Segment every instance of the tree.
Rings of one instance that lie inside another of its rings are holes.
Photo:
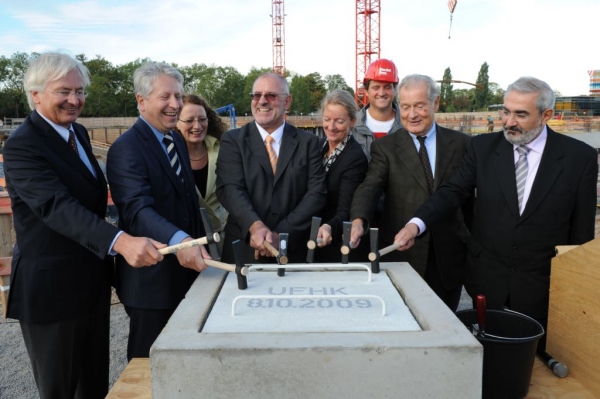
[[[501,88],[500,87],[497,83],[489,83],[489,91],[487,105],[502,104],[504,98],[505,90]]]
[[[443,77],[443,82],[441,83],[440,102],[440,106],[439,108],[440,112],[447,112],[448,108],[452,105],[453,90],[453,86],[451,82],[452,78],[450,67],[445,70]]]
[[[482,110],[487,109],[487,103],[489,91],[489,79],[488,70],[489,68],[487,62],[484,62],[481,67],[478,76],[476,83],[478,85],[475,91],[474,102],[473,104],[475,109]]]
[[[449,107],[449,112],[455,112],[470,111],[471,106],[471,102],[470,98],[469,93],[466,89],[458,89],[453,92],[453,97],[451,107]]]
[[[0,98],[0,116],[15,117],[23,117],[28,113],[27,100],[24,88],[24,76],[29,64],[30,56],[25,53],[18,52],[13,54],[10,58],[0,57],[0,84],[2,95]],[[31,53],[31,57],[35,57],[38,53]]]
[[[313,111],[312,106],[312,99],[309,85],[308,80],[304,77],[300,75],[293,75],[290,85],[290,94],[292,95],[293,99],[290,112],[297,115],[302,114],[308,114]]]
[[[329,92],[336,89],[340,89],[345,90],[349,92],[354,96],[354,90],[347,84],[345,80],[342,76],[338,74],[332,75],[326,75],[323,80],[326,87],[327,92]]]

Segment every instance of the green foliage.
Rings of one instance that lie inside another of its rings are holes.
[[[29,62],[30,56],[25,53],[16,52],[9,58],[2,56],[0,58],[0,118],[7,117],[22,117],[26,116],[29,110],[23,84],[24,76]],[[32,53],[30,57],[34,57],[37,53]]]
[[[450,67],[445,70],[443,77],[443,81],[440,88],[441,92],[440,93],[440,101],[439,112],[448,112],[448,108],[452,106],[453,92],[453,86],[451,82],[452,78]]]
[[[476,110],[485,110],[487,109],[489,90],[489,78],[488,71],[489,67],[486,61],[481,66],[476,83],[478,86],[475,91],[473,105]]]

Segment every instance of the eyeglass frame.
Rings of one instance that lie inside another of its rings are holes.
[[[72,95],[79,99],[85,99],[90,94],[84,90],[48,90],[50,92],[55,95],[59,96],[65,99],[69,99]]]
[[[205,118],[194,118],[190,120],[183,120],[178,118],[177,120],[187,125],[188,126],[193,126],[194,123],[197,122],[200,124],[209,122],[207,117]]]
[[[270,102],[275,100],[278,96],[289,96],[289,94],[285,93],[276,93],[269,92],[265,93],[249,93],[250,96],[252,101],[258,101],[264,96],[266,100]]]

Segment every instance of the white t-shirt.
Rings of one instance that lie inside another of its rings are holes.
[[[366,115],[366,125],[369,129],[377,138],[387,134],[391,129],[394,122],[394,118],[388,121],[380,121],[375,119],[371,117],[369,110],[367,110]]]

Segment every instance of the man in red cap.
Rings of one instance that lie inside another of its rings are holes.
[[[363,83],[366,90],[369,102],[357,115],[357,121],[353,131],[353,136],[361,145],[370,162],[370,145],[376,139],[395,132],[402,128],[399,111],[393,100],[397,93],[398,82],[399,82],[397,69],[394,63],[387,59],[378,59],[369,65]]]

